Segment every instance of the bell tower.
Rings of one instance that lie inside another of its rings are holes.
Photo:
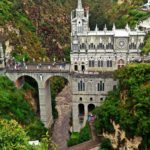
[[[71,13],[71,32],[72,36],[80,34],[84,34],[88,32],[89,20],[89,12],[88,10],[84,10],[84,8],[82,6],[82,1],[80,0],[78,0],[78,2],[76,10],[73,10]]]

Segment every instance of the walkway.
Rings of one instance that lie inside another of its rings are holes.
[[[68,133],[70,126],[69,126],[71,111],[71,103],[72,99],[71,94],[71,89],[69,85],[67,86],[63,89],[61,93],[59,93],[56,99],[56,106],[58,113],[58,118],[55,122],[53,132],[52,138],[55,144],[56,143],[58,146],[58,150],[67,150],[67,140],[69,137],[69,131]]]
[[[96,136],[96,134],[95,130],[93,126],[93,124],[90,124],[91,133],[92,135],[92,139],[86,142],[73,146],[67,149],[70,150],[90,150],[94,148],[99,147],[100,140],[99,137]]]

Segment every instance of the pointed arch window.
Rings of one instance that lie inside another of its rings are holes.
[[[82,81],[78,82],[78,91],[85,91],[85,83],[81,80]]]
[[[136,49],[136,44],[135,43],[131,43],[129,46],[129,49]]]
[[[89,49],[95,49],[96,48],[94,44],[92,42],[89,46]]]
[[[113,49],[113,44],[109,43],[106,45],[106,49]]]
[[[104,61],[102,60],[98,60],[98,67],[103,67],[104,65]]]
[[[140,43],[139,45],[139,49],[143,48],[144,44],[145,43]]]
[[[104,91],[105,89],[105,85],[103,81],[100,81],[97,86],[98,89],[96,90],[100,91]]]
[[[97,47],[99,49],[104,49],[104,44],[100,43],[99,43]]]
[[[95,65],[95,61],[93,60],[89,60],[89,67],[94,67]]]
[[[107,60],[107,67],[112,67],[112,60]]]
[[[80,49],[86,49],[86,47],[85,43],[83,43],[80,45]]]

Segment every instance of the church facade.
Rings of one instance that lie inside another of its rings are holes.
[[[101,105],[105,99],[109,91],[111,91],[117,87],[117,81],[113,77],[113,71],[118,69],[131,62],[132,61],[140,61],[141,59],[140,53],[142,48],[144,44],[145,32],[141,31],[137,27],[132,31],[128,25],[126,25],[125,29],[116,29],[114,24],[112,30],[108,30],[106,26],[101,32],[96,25],[94,32],[89,29],[89,11],[83,9],[81,0],[78,0],[78,4],[76,10],[71,11],[71,68],[71,72],[73,72],[72,79],[72,100],[73,104],[72,108],[73,120],[73,131],[80,131],[81,128],[84,127],[89,116],[94,108]]]

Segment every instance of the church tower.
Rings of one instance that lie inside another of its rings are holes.
[[[84,10],[84,8],[82,6],[82,1],[80,0],[78,0],[78,2],[76,10],[73,10],[71,13],[71,30],[72,36],[80,34],[84,34],[88,32],[89,24],[89,12],[88,10]]]

